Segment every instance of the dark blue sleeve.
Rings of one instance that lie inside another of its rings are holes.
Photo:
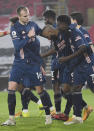
[[[11,28],[11,34],[10,32],[11,36],[14,46],[15,50],[19,50],[25,46],[28,42],[30,38],[26,35],[25,38],[22,38],[19,33],[18,33],[16,28],[13,26]]]
[[[88,43],[88,44],[92,44],[92,42],[89,34],[88,33],[88,32],[84,34],[84,36],[86,39]]]
[[[77,48],[81,47],[82,45],[86,45],[85,42],[81,36],[82,35],[76,34],[74,38],[74,46]]]
[[[35,23],[34,22],[34,26],[36,34],[37,35],[41,35],[42,29]]]

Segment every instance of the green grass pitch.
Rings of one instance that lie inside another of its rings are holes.
[[[37,104],[36,104],[32,102],[30,102],[29,107],[29,109],[31,116],[30,118],[16,118],[16,126],[8,127],[4,127],[0,126],[0,131],[94,131],[94,112],[92,112],[90,116],[83,124],[79,124],[71,125],[67,126],[63,124],[63,121],[53,120],[53,123],[50,125],[45,126],[44,121],[45,123],[45,119],[44,115],[40,116],[39,117],[39,112]],[[7,92],[1,92],[0,95],[0,123],[1,123],[8,119],[8,115],[7,100]],[[90,105],[94,107],[94,94],[92,93],[88,90],[83,90],[83,96],[86,101],[87,101],[88,105]],[[17,98],[16,112],[20,111],[21,109],[21,105],[20,94],[18,93],[16,94]],[[66,102],[64,98],[62,98],[62,111],[64,111],[65,104]],[[51,98],[53,102],[53,92],[54,91],[50,90],[48,91],[51,97]],[[72,112],[71,110],[70,116],[72,116]]]

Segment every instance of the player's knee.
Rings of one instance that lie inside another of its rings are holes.
[[[60,83],[55,83],[53,86],[53,88],[54,94],[58,94],[61,93],[61,88],[59,84]]]
[[[65,83],[63,88],[64,89],[62,89],[64,93],[69,93],[71,89],[70,85],[66,84]]]
[[[17,90],[17,91],[21,93],[24,89],[24,86],[21,84],[19,84]]]
[[[38,86],[36,87],[35,87],[38,94],[42,93],[43,91],[43,87],[42,86]]]
[[[18,86],[19,85],[15,82],[9,82],[8,85],[8,90],[11,90],[16,91],[16,90]]]

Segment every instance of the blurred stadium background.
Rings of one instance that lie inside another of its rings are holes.
[[[19,5],[23,5],[27,6],[30,10],[31,15],[31,19],[35,21],[41,27],[45,26],[44,25],[42,16],[43,12],[47,9],[52,9],[56,12],[57,16],[61,14],[70,14],[71,12],[78,11],[82,13],[83,13],[84,19],[85,20],[84,25],[90,33],[93,42],[94,44],[94,0],[14,0],[0,0],[0,31],[8,30],[10,26],[9,19],[11,17],[16,15],[16,9]],[[7,88],[8,79],[9,71],[13,62],[13,45],[10,36],[7,36],[0,38],[0,86],[0,90],[5,90],[3,89]],[[45,66],[47,73],[47,87],[50,87],[51,82],[50,81],[50,57],[45,60],[46,63]],[[47,51],[50,47],[50,42],[47,40],[43,38],[40,38],[41,46],[41,51],[43,52]]]

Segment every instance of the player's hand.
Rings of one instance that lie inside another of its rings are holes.
[[[41,71],[43,75],[46,75],[46,72],[42,66],[41,67]]]
[[[63,57],[59,58],[59,63],[63,63],[68,61],[68,57]]]
[[[33,27],[29,32],[28,35],[29,38],[34,38],[35,36],[35,31]]]

